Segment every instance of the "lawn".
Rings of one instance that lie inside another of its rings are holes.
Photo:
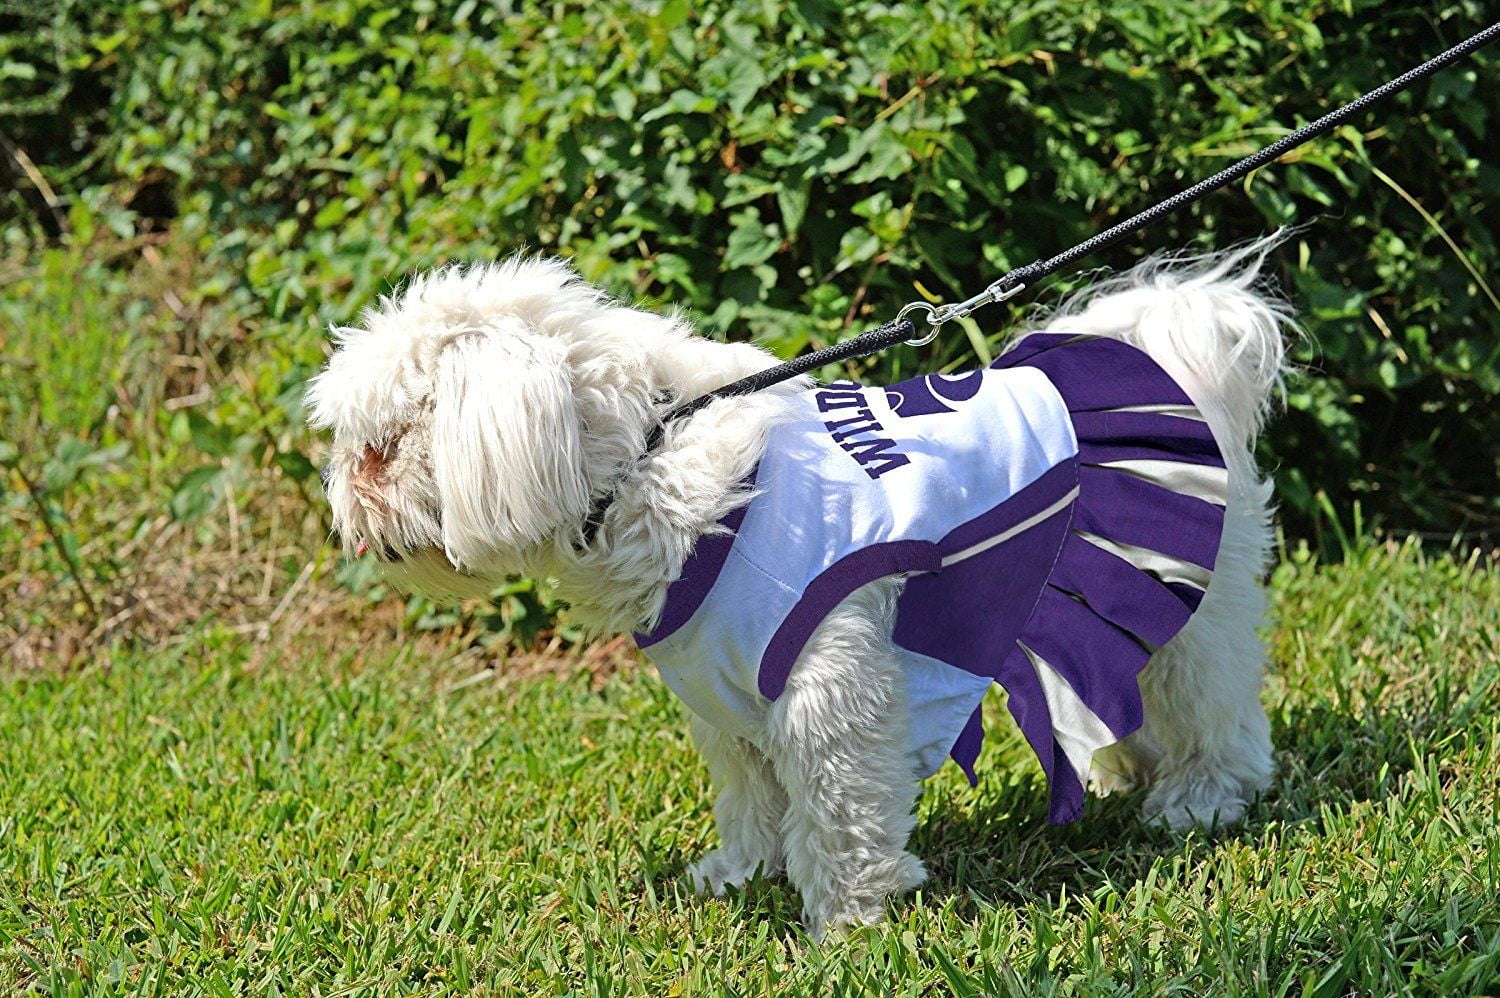
[[[1014,735],[992,740],[976,791],[947,770],[928,786],[915,845],[933,873],[922,893],[891,904],[889,925],[816,948],[797,926],[798,898],[782,881],[760,882],[727,899],[698,899],[683,888],[682,868],[711,842],[709,787],[686,737],[682,711],[650,671],[563,655],[550,670],[469,654],[395,626],[354,632],[286,626],[265,636],[207,624],[149,650],[122,650],[108,665],[10,675],[0,686],[0,978],[7,987],[70,993],[134,991],[377,993],[861,993],[1493,993],[1500,988],[1500,858],[1496,774],[1500,769],[1500,573],[1480,562],[1401,544],[1358,544],[1336,565],[1292,550],[1276,571],[1275,673],[1266,689],[1282,771],[1275,789],[1236,830],[1178,838],[1135,823],[1136,800],[1095,801],[1080,824],[1048,827],[1038,768]]]
[[[326,448],[306,426],[301,393],[326,356],[327,334],[417,267],[532,247],[569,256],[587,277],[654,308],[682,308],[703,330],[797,354],[881,322],[908,300],[962,299],[1009,267],[1054,254],[1484,26],[1479,0],[1447,0],[1422,12],[1376,0],[1180,3],[590,1],[547,5],[372,1],[237,4],[9,3],[0,19],[0,175],[30,178],[0,190],[0,978],[0,993],[417,994],[1500,994],[1500,498],[1492,456],[1500,431],[1500,300],[1486,278],[1496,258],[1493,56],[1462,66],[1090,264],[1121,266],[1153,249],[1224,247],[1286,223],[1304,226],[1273,266],[1305,324],[1285,405],[1263,444],[1287,535],[1274,574],[1273,670],[1267,684],[1280,779],[1238,828],[1178,836],[1136,823],[1137,798],[1099,800],[1071,827],[1047,826],[1042,773],[997,701],[977,789],[950,767],[929,782],[913,847],[932,872],[922,892],[891,902],[888,923],[815,947],[799,926],[800,899],[779,879],[713,900],[686,891],[683,869],[713,843],[710,791],[678,704],[624,642],[583,643],[542,582],[518,581],[489,601],[448,608],[397,596],[334,551],[317,476]],[[1019,301],[926,347],[823,373],[889,382],[982,361],[1032,307]],[[1044,310],[1086,275],[1033,289]]]

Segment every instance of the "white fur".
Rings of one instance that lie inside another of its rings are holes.
[[[336,529],[348,547],[368,542],[393,582],[438,595],[482,594],[516,573],[552,578],[582,623],[599,633],[650,627],[661,611],[667,586],[699,539],[744,498],[738,485],[755,465],[787,396],[804,382],[713,405],[668,429],[660,447],[642,458],[645,436],[671,405],[774,363],[763,350],[696,338],[685,322],[616,304],[556,260],[518,258],[499,265],[445,269],[420,277],[364,315],[361,327],[334,330],[339,347],[309,393],[314,424],[334,431],[327,486]],[[1254,467],[1253,442],[1282,376],[1287,309],[1254,288],[1270,239],[1227,255],[1144,264],[1066,305],[1044,329],[1110,335],[1144,348],[1194,396],[1226,452],[1231,492],[1217,569],[1198,613],[1142,674],[1146,721],[1140,732],[1095,756],[1095,787],[1101,793],[1146,784],[1145,814],[1174,826],[1236,820],[1273,773],[1269,727],[1258,697],[1266,656],[1256,632],[1266,609],[1259,585],[1271,551],[1270,488]],[[908,752],[902,681],[890,635],[900,580],[883,580],[854,593],[817,628],[755,739],[733,738],[694,718],[693,732],[719,793],[715,814],[722,844],[688,870],[693,885],[716,894],[759,873],[786,872],[803,895],[805,919],[814,936],[881,919],[886,898],[917,886],[926,873],[906,848],[919,787]],[[584,522],[593,501],[614,492],[594,543],[584,546]]]

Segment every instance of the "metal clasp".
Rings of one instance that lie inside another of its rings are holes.
[[[926,302],[917,301],[907,304],[897,313],[897,322],[906,317],[910,312],[920,309],[926,311],[929,328],[926,334],[905,341],[908,345],[917,346],[923,346],[929,343],[936,337],[941,321],[937,319],[938,307]]]
[[[989,303],[1001,303],[1015,296],[1027,288],[1023,282],[1007,288],[1001,288],[1003,278],[989,286],[982,292],[960,303],[951,303],[935,306],[927,302],[911,302],[898,311],[897,320],[901,319],[914,310],[926,310],[929,329],[925,334],[905,341],[910,346],[925,346],[934,340],[940,327],[953,319],[966,317],[978,308]]]

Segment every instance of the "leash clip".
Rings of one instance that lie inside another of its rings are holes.
[[[966,317],[984,304],[1005,302],[1027,288],[1023,282],[1012,286],[1003,288],[1004,278],[988,286],[985,290],[962,302],[935,306],[927,302],[912,302],[903,307],[897,314],[898,321],[906,317],[910,312],[920,309],[925,311],[929,327],[926,333],[905,341],[910,346],[925,346],[935,339],[940,327],[953,319]]]

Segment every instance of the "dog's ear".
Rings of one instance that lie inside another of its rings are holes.
[[[581,522],[587,513],[589,493],[585,475],[579,421],[563,347],[555,341],[534,337],[500,336],[475,332],[456,336],[439,354],[433,392],[433,467],[442,507],[444,544],[448,557],[457,567],[471,567],[498,559],[509,561],[563,526]]]

